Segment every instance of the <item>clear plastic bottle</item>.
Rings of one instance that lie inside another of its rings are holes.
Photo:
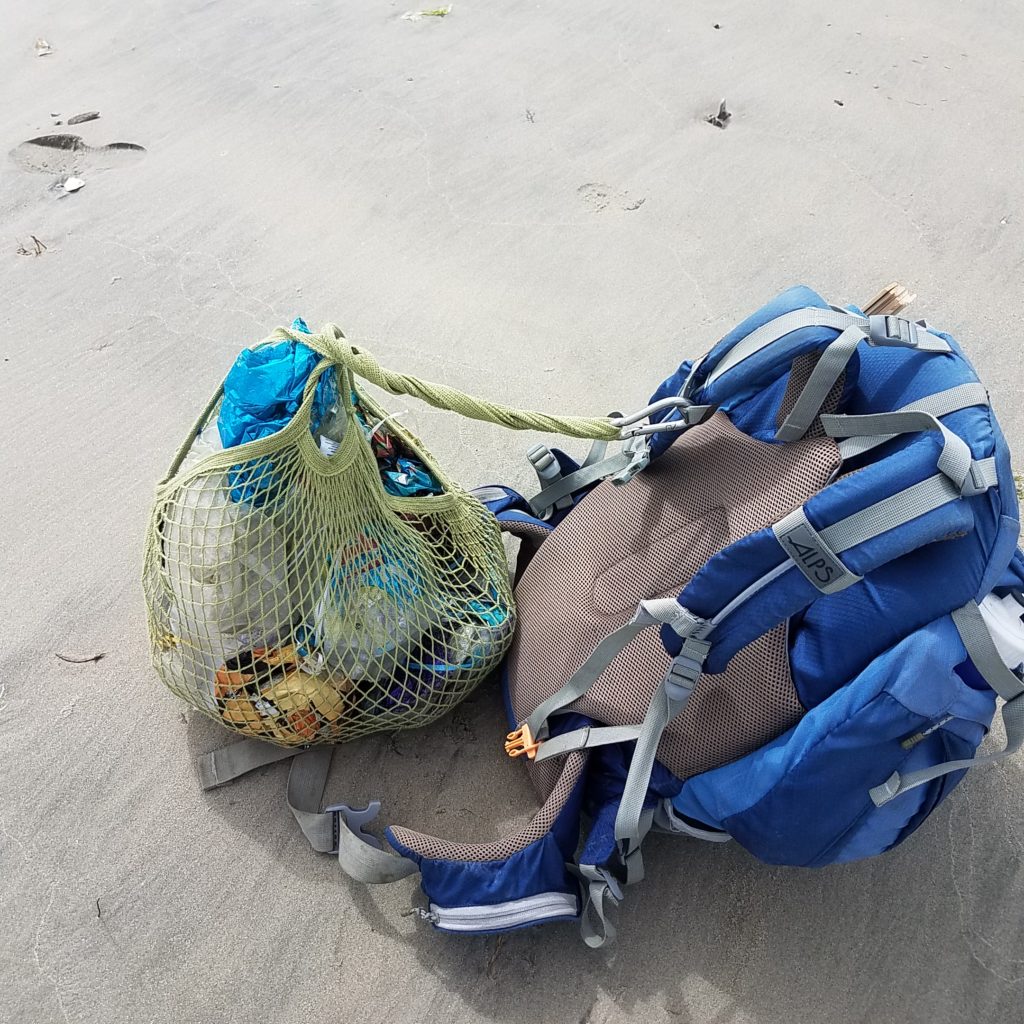
[[[345,412],[336,400],[329,408],[318,428],[319,438],[319,445],[321,453],[328,457],[333,456],[336,452],[343,437],[346,425],[346,419]]]

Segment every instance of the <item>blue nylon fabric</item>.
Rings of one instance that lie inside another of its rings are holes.
[[[850,683],[814,709],[780,738],[739,760],[690,779],[673,802],[678,812],[730,833],[753,854],[769,863],[813,867],[877,854],[906,838],[959,780],[959,774],[909,792],[881,808],[874,808],[867,791],[893,773],[970,755],[984,736],[995,708],[995,695],[987,687],[980,691],[965,682],[956,670],[966,654],[951,619],[946,615],[893,646]],[[938,728],[908,751],[900,742],[935,725],[949,714],[957,719]]]
[[[751,315],[721,339],[709,352],[700,367],[699,378],[703,379],[735,344],[769,321],[788,312],[805,307],[827,308],[828,304],[816,293],[806,286],[798,285],[788,289]],[[692,360],[681,364],[677,371],[665,380],[651,397],[651,402],[667,397],[678,395],[686,380],[693,364]],[[652,457],[656,457],[664,452],[675,439],[676,435],[669,433],[652,435],[651,440]],[[791,338],[799,338],[804,335],[813,333],[818,336],[818,341],[808,347],[812,347],[837,336],[835,331],[794,332]],[[677,409],[653,415],[653,422],[670,422],[679,418]],[[715,387],[715,394],[723,394],[725,389]],[[701,394],[701,400],[718,400]],[[733,370],[721,379],[732,377]],[[741,364],[744,368],[750,360]]]
[[[859,366],[855,384],[851,389],[847,412],[854,414],[893,411],[909,403],[962,383],[978,382],[977,375],[953,338],[943,332],[931,328],[930,333],[944,339],[954,350],[950,353],[929,353],[894,347],[877,347],[863,344],[858,348]],[[981,406],[944,418],[943,422],[951,426],[962,416],[974,421],[982,432],[974,437],[962,434],[969,444],[991,448],[991,435],[987,428],[988,412]]]
[[[971,599],[980,599],[1003,578],[1018,541],[1017,500],[1009,463],[1009,451],[990,409],[978,406],[944,417],[943,423],[968,442],[976,459],[995,454],[1000,487],[961,503],[971,509],[974,527],[968,536],[924,547],[873,571],[869,580],[812,605],[791,624],[791,660],[797,693],[805,707],[815,706],[900,637]],[[846,411],[856,414],[884,411],[977,378],[968,362],[949,356],[927,356],[896,349],[862,348],[861,370]],[[868,453],[867,460],[893,458],[908,450],[918,438],[910,434]],[[960,354],[960,350],[952,336],[934,330]],[[842,556],[855,569],[855,556]],[[844,636],[843,644],[835,644],[836,635]]]
[[[710,385],[701,389],[694,394],[694,399],[702,403],[719,404],[734,395],[759,392],[782,374],[787,374],[794,359],[807,353],[825,348],[838,338],[840,333],[837,329],[814,327],[794,331],[727,371]]]
[[[557,448],[550,449],[558,464],[562,475],[567,475],[574,472],[580,468],[580,463],[566,453],[562,450]]]
[[[975,599],[980,601],[982,597],[998,584],[1005,570],[1005,565],[1015,557],[1020,531],[1020,517],[1016,483],[1012,472],[1009,449],[1001,430],[994,417],[989,418],[995,446],[995,457],[999,486],[997,491],[988,493],[994,514],[999,513],[998,532],[992,544],[992,553],[989,566],[979,586]]]
[[[586,778],[585,773],[580,779],[548,834],[509,857],[498,861],[454,861],[427,858],[407,848],[397,840],[389,827],[385,833],[389,844],[398,852],[416,862],[421,872],[421,886],[431,902],[443,907],[486,906],[549,892],[578,893],[578,883],[566,868],[576,849]]]
[[[585,805],[586,814],[591,823],[585,846],[578,862],[587,864],[607,865],[617,860],[617,847],[614,835],[614,823],[628,774],[635,742],[592,749],[588,769],[588,782]],[[673,797],[679,792],[682,782],[656,760],[652,773],[647,795],[644,802],[645,808],[653,808],[661,799]]]
[[[590,820],[590,827],[585,845],[578,861],[582,864],[605,866],[614,861],[617,853],[617,845],[614,835],[614,826],[620,798],[616,797],[595,808],[594,816]]]
[[[896,567],[901,574],[900,587],[890,605],[878,604],[873,598],[876,593],[871,584],[871,574],[907,554],[955,533],[972,530],[973,522],[969,505],[955,500],[916,519],[901,528],[889,531],[845,552],[841,557],[851,571],[868,579],[849,588],[851,592],[861,588],[857,596],[867,611],[892,620],[920,600],[934,609],[931,617],[963,604],[973,591],[957,604],[952,602],[952,595],[960,591],[955,587],[942,588],[931,598],[918,594],[918,580],[912,583],[902,564]],[[777,624],[813,602],[825,605],[834,595],[823,597],[799,572],[771,584],[731,615],[715,634],[713,651],[708,660],[709,671],[717,671],[738,650],[764,632],[766,621]],[[975,535],[972,543],[964,547],[968,556],[977,555],[980,568],[982,552]],[[851,649],[862,641],[876,646],[875,637],[850,639]],[[850,632],[848,623],[836,623],[844,635]],[[900,635],[906,632],[909,623],[904,618]],[[957,569],[958,574],[968,572],[962,563]],[[829,616],[832,612],[827,608],[820,615]],[[948,562],[944,569],[948,576],[950,570]],[[976,588],[978,576],[972,578]],[[928,552],[934,559],[937,552]]]
[[[482,501],[483,505],[496,516],[505,511],[514,510],[530,514],[528,502],[523,495],[511,488],[504,485],[493,484],[485,486],[498,488],[505,492],[503,497]]]
[[[873,571],[865,581],[811,605],[803,615],[791,621],[790,668],[799,699],[805,708],[816,707],[839,687],[858,675],[875,657],[938,616],[972,599],[985,569],[984,552],[976,536],[970,535],[923,547]]]
[[[743,432],[764,442],[775,443],[776,414],[785,394],[789,376],[787,372],[763,388],[756,390],[752,395],[748,392],[732,396],[722,402],[718,410],[726,413],[734,426]]]

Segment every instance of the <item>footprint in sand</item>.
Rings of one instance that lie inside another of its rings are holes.
[[[615,191],[608,186],[596,183],[590,183],[579,186],[577,193],[596,213],[609,208],[630,212],[639,209],[646,200],[646,196],[638,199],[633,198],[626,192]]]
[[[64,176],[108,169],[133,163],[146,154],[145,148],[137,144],[118,142],[103,146],[91,147],[81,137],[68,134],[56,134],[29,139],[11,150],[9,155],[15,164],[27,171]]]

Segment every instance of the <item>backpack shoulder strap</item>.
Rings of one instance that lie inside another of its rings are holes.
[[[834,436],[919,434],[907,447],[829,485],[777,523],[740,540],[715,555],[684,590],[680,601],[697,615],[713,623],[715,645],[708,662],[709,671],[721,671],[735,652],[776,624],[793,616],[819,597],[848,587],[876,568],[937,539],[974,528],[974,517],[970,499],[999,484],[995,457],[975,458],[966,443],[928,414],[914,412],[862,417],[822,416],[824,428]]]

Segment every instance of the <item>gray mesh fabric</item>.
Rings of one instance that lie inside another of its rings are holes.
[[[760,442],[735,429],[724,414],[717,413],[705,423],[684,433],[662,457],[625,487],[602,484],[589,495],[579,513],[569,517],[548,537],[521,577],[516,591],[520,622],[507,663],[514,710],[520,721],[566,682],[604,636],[628,621],[640,600],[677,594],[715,553],[737,540],[776,521],[826,485],[841,463],[835,442],[823,435],[784,445]],[[734,657],[724,673],[703,677],[685,710],[667,728],[658,752],[659,761],[684,778],[734,759],[770,740],[797,721],[802,712],[789,672],[784,624],[754,641]],[[640,723],[669,660],[653,628],[627,646],[573,710],[610,725]],[[542,795],[549,789],[551,775],[543,773],[533,779]],[[830,411],[837,396],[830,395],[824,411]]]
[[[527,827],[518,833],[492,843],[476,844],[450,842],[397,826],[391,830],[396,840],[406,847],[428,858],[472,861],[477,862],[502,860],[523,849],[531,843],[545,836],[551,829],[558,814],[564,806],[583,772],[589,755],[583,751],[577,751],[568,755],[563,763],[555,766],[556,781],[543,805]]]

